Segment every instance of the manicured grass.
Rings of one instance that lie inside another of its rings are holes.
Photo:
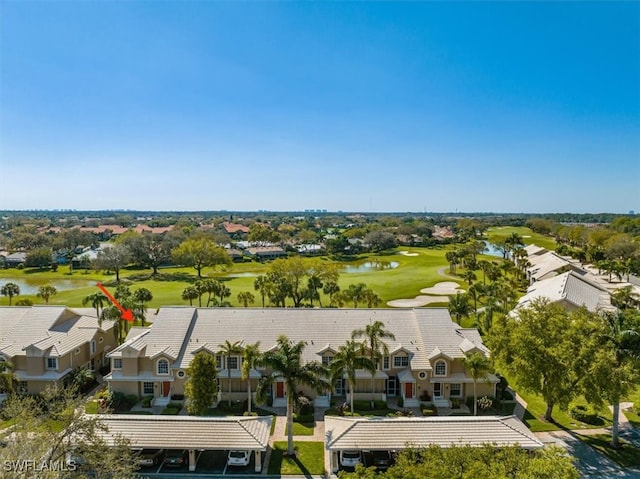
[[[293,436],[311,436],[314,434],[314,430],[315,424],[311,423],[303,423],[293,422]],[[285,429],[285,434],[288,434],[288,425]]]
[[[602,434],[596,435],[577,435],[581,440],[588,444],[602,454],[623,467],[631,467],[640,466],[640,448],[637,448],[625,440],[620,439],[621,448],[615,449],[610,446],[611,435]]]
[[[324,444],[321,442],[293,442],[297,455],[293,458],[285,457],[287,446],[287,441],[279,441],[274,443],[274,448],[272,451],[268,469],[268,474],[295,475],[320,475],[324,473]]]
[[[555,241],[552,237],[548,237],[534,232],[528,227],[520,227],[506,226],[504,227],[493,227],[486,230],[485,235],[488,241],[494,243],[509,236],[513,233],[515,233],[521,236],[525,244],[534,244],[551,250],[555,249],[556,245]]]
[[[364,282],[379,295],[382,301],[379,307],[385,307],[387,301],[402,298],[412,298],[420,294],[420,289],[451,279],[438,274],[438,270],[444,268],[446,273],[448,264],[444,254],[454,246],[449,245],[435,248],[415,248],[403,247],[384,255],[373,254],[359,255],[352,261],[344,262],[322,257],[321,261],[336,264],[340,267],[360,264],[367,261],[396,262],[399,266],[393,269],[364,271],[355,273],[341,272],[339,282],[340,288],[345,289],[351,284]],[[92,270],[75,270],[70,276],[67,266],[60,266],[57,272],[34,269],[13,269],[0,270],[0,285],[17,278],[35,287],[56,281],[81,281],[79,288],[61,291],[50,299],[50,304],[66,305],[72,307],[82,307],[82,298],[97,291],[94,283],[103,282],[110,290],[114,289],[115,275]],[[160,269],[160,275],[151,276],[151,270],[124,269],[120,274],[121,281],[134,289],[145,287],[153,293],[153,300],[147,305],[149,309],[148,317],[152,320],[154,309],[165,305],[189,305],[181,297],[182,291],[197,280],[195,269],[189,268],[169,267]],[[203,271],[203,277],[220,279],[231,289],[232,294],[227,300],[234,306],[241,306],[237,301],[237,293],[249,290],[255,297],[254,307],[262,307],[262,299],[253,286],[255,278],[268,270],[269,263],[248,262],[232,264],[225,272],[208,268]],[[29,299],[36,304],[43,304],[42,300],[34,295],[22,294],[12,300]],[[8,298],[0,296],[0,305],[8,305]],[[328,304],[329,298],[323,294],[321,300],[323,305]],[[400,255],[399,251],[407,251],[418,256]],[[199,305],[196,299],[194,306]],[[358,307],[367,307],[362,304]]]
[[[599,416],[602,421],[602,425],[592,425],[584,423],[573,418],[565,411],[560,410],[557,406],[554,408],[552,416],[554,421],[550,423],[543,418],[546,410],[546,405],[541,396],[534,394],[528,393],[518,388],[516,384],[510,380],[510,384],[524,400],[527,404],[527,408],[525,412],[524,422],[532,432],[552,431],[564,429],[574,430],[585,429],[591,429],[611,426],[612,415],[608,408],[605,408],[601,411]]]

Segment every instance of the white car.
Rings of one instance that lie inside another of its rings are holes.
[[[362,462],[361,453],[360,451],[353,451],[348,450],[340,452],[340,465],[344,467],[354,467]]]
[[[232,466],[245,466],[249,465],[250,459],[250,451],[242,450],[233,450],[228,453],[227,465]]]

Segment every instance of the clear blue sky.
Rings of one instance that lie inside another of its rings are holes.
[[[0,5],[1,54],[0,209],[35,208],[197,210],[301,210],[311,208],[356,211],[624,212],[640,209],[640,2],[585,2],[470,2],[286,2],[134,1],[86,2],[4,0]]]

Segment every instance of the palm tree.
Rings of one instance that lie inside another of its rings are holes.
[[[281,335],[277,340],[277,348],[265,352],[260,360],[260,364],[272,370],[272,373],[261,380],[256,391],[256,397],[259,403],[266,402],[273,384],[278,379],[283,380],[286,386],[287,402],[287,423],[288,439],[287,456],[294,456],[293,437],[293,411],[297,397],[296,393],[302,385],[309,387],[319,393],[331,390],[331,384],[326,378],[330,377],[328,369],[316,361],[303,364],[302,354],[307,343],[303,341],[295,343],[290,341],[288,337]]]
[[[83,306],[90,304],[96,311],[96,317],[100,318],[100,309],[104,307],[104,305],[109,303],[108,297],[101,292],[96,292],[89,295],[82,299]]]
[[[197,289],[193,286],[187,286],[183,291],[181,296],[183,300],[187,300],[190,302],[190,306],[193,306],[193,300],[198,298],[199,297],[199,293]]]
[[[251,292],[247,291],[241,291],[243,292],[238,293],[237,298],[238,302],[244,306],[246,308],[247,308],[249,304],[253,304],[255,301],[255,297]]]
[[[0,360],[0,392],[4,392],[9,395],[13,395],[16,391],[16,387],[19,381],[19,379],[15,373],[13,368],[13,364],[9,361],[5,360]]]
[[[445,258],[449,264],[449,272],[450,274],[454,274],[456,273],[456,269],[457,263],[459,259],[459,255],[457,251],[449,251],[445,253]]]
[[[323,287],[324,285],[321,278],[317,275],[313,275],[308,278],[307,289],[307,297],[310,301],[313,308],[313,301],[317,299],[319,303],[320,307],[322,307],[321,300],[319,292]]]
[[[463,363],[469,376],[473,379],[474,401],[474,416],[477,416],[477,398],[476,387],[478,379],[485,379],[491,369],[491,365],[487,357],[480,353],[476,352],[467,356],[463,359]]]
[[[344,292],[346,298],[353,302],[353,307],[357,308],[359,303],[366,299],[367,290],[369,289],[365,283],[360,283],[356,284],[351,284]]]
[[[345,374],[349,385],[350,395],[350,410],[353,415],[354,408],[354,397],[356,381],[356,370],[361,369],[370,371],[375,369],[375,365],[366,354],[361,344],[353,340],[348,340],[346,344],[340,347],[334,356],[330,366],[331,374],[334,383],[336,379],[341,379]]]
[[[141,326],[145,327],[146,313],[146,308],[145,303],[152,301],[153,297],[151,291],[146,288],[138,288],[134,293],[134,297],[137,303],[135,310],[137,310],[138,314],[137,316],[141,319]]]
[[[122,313],[116,306],[112,305],[103,309],[98,319],[98,322],[101,327],[103,321],[105,320],[114,322],[114,338],[119,346],[123,343],[130,328],[130,322],[122,318]]]
[[[475,272],[471,269],[466,269],[462,275],[463,279],[468,282],[469,286],[472,286],[473,282],[477,279]]]
[[[454,315],[457,323],[460,324],[462,317],[468,317],[470,308],[469,303],[469,293],[458,293],[454,295],[449,295],[449,301],[448,310],[450,314]]]
[[[353,331],[351,337],[355,339],[360,337],[364,337],[364,346],[371,362],[371,367],[369,370],[371,374],[372,398],[372,408],[375,404],[375,374],[378,368],[380,361],[382,355],[388,355],[388,347],[384,340],[385,339],[395,340],[395,335],[391,332],[386,330],[383,322],[378,320],[373,323],[369,324],[363,329],[357,329]]]
[[[367,308],[372,308],[379,305],[381,301],[380,297],[372,290],[368,288],[366,289],[364,296],[364,300],[367,304]]]
[[[41,286],[40,287],[38,291],[37,296],[45,300],[45,302],[47,305],[50,298],[50,297],[56,295],[58,291],[55,287],[49,284]]]
[[[241,378],[247,381],[248,412],[251,413],[252,409],[252,402],[251,383],[250,372],[256,365],[261,357],[261,353],[259,347],[261,342],[255,342],[257,343],[248,345],[243,348],[243,359],[241,367]]]
[[[335,297],[336,294],[340,292],[340,288],[336,281],[328,281],[324,283],[323,293],[329,296],[330,306],[333,306]]]
[[[0,288],[0,294],[9,297],[9,307],[12,303],[12,297],[20,295],[20,288],[16,283],[8,282]]]
[[[262,300],[262,307],[265,308],[265,297],[269,296],[271,288],[271,283],[266,275],[261,275],[256,278],[254,282],[254,289],[260,293]]]
[[[243,349],[239,340],[232,343],[227,339],[223,344],[218,345],[219,351],[225,358],[227,373],[229,393],[228,402],[229,407],[231,407],[231,377],[230,358],[232,355],[241,354]]]

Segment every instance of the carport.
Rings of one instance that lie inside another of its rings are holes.
[[[128,439],[132,447],[146,449],[185,449],[189,451],[189,471],[196,471],[196,450],[247,450],[255,453],[255,471],[260,473],[262,466],[262,453],[267,450],[273,416],[251,417],[202,417],[180,416],[118,415],[98,415],[99,420],[107,427],[106,431],[97,431],[108,444],[113,444],[117,435]]]
[[[445,447],[460,445],[481,446],[485,444],[494,444],[498,446],[518,446],[525,449],[537,449],[544,446],[517,417],[479,416],[418,417],[414,418],[361,417],[357,418],[326,416],[325,421],[326,448],[330,456],[331,472],[337,472],[339,467],[338,455],[340,451],[353,450],[361,451],[374,450],[398,451],[411,447],[419,448],[434,445]]]

